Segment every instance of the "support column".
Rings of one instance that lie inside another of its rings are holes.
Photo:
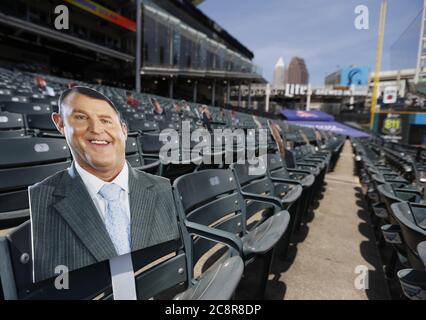
[[[211,105],[214,106],[215,106],[215,100],[216,96],[215,98],[216,92],[215,93],[216,89],[216,80],[213,80],[212,89],[212,97],[211,101],[212,99]]]
[[[136,92],[140,93],[141,91],[141,70],[142,48],[142,0],[137,0],[137,6],[136,11],[137,19],[136,42],[135,73],[135,88]]]
[[[230,81],[228,81],[227,84],[227,89],[226,100],[226,104],[230,105],[229,104],[231,103],[230,99],[231,93],[231,88]]]
[[[169,98],[172,99],[173,99],[174,91],[173,93],[174,89],[174,80],[172,76],[169,80]]]
[[[196,103],[197,101],[197,93],[198,85],[198,81],[194,81],[193,90],[193,102]]]
[[[265,91],[266,95],[265,100],[265,112],[268,113],[269,111],[270,95],[271,91],[269,82],[266,86],[266,90]]]
[[[248,102],[247,109],[250,109],[251,107],[251,81],[248,86]]]
[[[241,105],[242,99],[241,87],[241,83],[240,81],[238,88],[238,106],[240,109]]]

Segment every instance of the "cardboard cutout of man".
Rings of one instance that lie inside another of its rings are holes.
[[[77,86],[65,91],[58,100],[59,111],[51,116],[59,132],[64,135],[72,153],[74,161],[69,169],[60,172],[29,188],[34,282],[36,282],[55,276],[55,266],[64,265],[71,271],[121,255],[175,239],[179,237],[173,197],[169,180],[133,169],[125,160],[125,144],[127,136],[127,128],[114,104],[106,97],[93,89]]]

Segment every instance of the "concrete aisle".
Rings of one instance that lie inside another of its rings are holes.
[[[291,247],[290,256],[287,262],[274,261],[265,299],[388,299],[389,295],[370,224],[368,214],[364,211],[360,185],[358,179],[353,172],[353,161],[351,143],[347,141],[336,166],[334,172],[327,174],[325,190],[317,208],[307,218],[299,233],[295,235],[296,245]],[[357,266],[364,266],[368,267],[369,290],[356,289],[355,280],[358,275],[355,271]]]

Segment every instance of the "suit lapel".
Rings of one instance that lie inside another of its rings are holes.
[[[111,258],[117,255],[115,248],[106,229],[105,225],[86,188],[81,178],[75,169],[73,164],[68,171],[63,177],[59,188],[55,191],[54,195],[58,197],[58,201],[53,205],[82,242],[95,258],[98,261],[103,261]]]
[[[131,229],[132,251],[136,251],[148,246],[151,236],[151,222],[155,214],[156,194],[152,189],[153,184],[144,172],[138,171],[133,168],[129,165],[129,198],[131,218]]]

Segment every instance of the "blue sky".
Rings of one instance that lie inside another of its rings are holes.
[[[286,65],[295,54],[305,59],[310,75],[310,82],[315,85],[322,85],[326,75],[342,67],[353,65],[368,65],[374,71],[380,0],[221,0],[207,0],[198,7],[256,54],[254,62],[263,68],[263,76],[268,80],[272,80],[273,68],[279,57],[283,55]],[[424,0],[389,0],[387,17],[382,69],[386,70],[405,67],[414,67],[417,53],[420,13]],[[369,10],[369,30],[357,30],[354,25],[356,15],[354,11],[357,5],[366,5]]]

